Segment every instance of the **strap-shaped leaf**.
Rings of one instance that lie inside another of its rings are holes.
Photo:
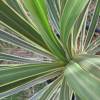
[[[63,81],[60,92],[60,100],[71,100],[73,92],[72,92],[65,79],[63,79]]]
[[[50,73],[46,72],[46,73],[41,74],[41,76],[36,76],[29,79],[28,77],[27,82],[25,80],[21,81],[23,83],[18,84],[17,82],[16,87],[14,86],[16,88],[10,89],[13,87],[8,87],[10,86],[6,87],[4,87],[8,89],[6,92],[0,93],[0,99],[6,97],[17,93],[24,90],[29,88],[37,84],[39,84],[47,80],[55,77],[59,75],[60,75],[60,71],[56,71],[52,72],[52,70]],[[24,83],[24,81],[25,81],[25,82]],[[13,84],[12,83],[12,85],[13,85]],[[22,84],[22,85],[21,86],[21,84]]]
[[[47,0],[48,7],[47,5],[48,9],[49,15],[51,23],[52,28],[56,34],[60,35],[59,24],[59,19],[60,15],[58,10],[59,8],[58,6],[57,8],[58,0]]]
[[[1,74],[0,79],[0,87],[4,86],[13,82],[14,80],[14,82],[18,81],[22,79],[28,78],[28,77],[33,75],[34,77],[36,74],[40,74],[42,72],[43,74],[43,72],[58,68],[61,67],[56,63],[48,63],[44,64],[32,64],[22,65],[14,67],[10,67],[12,68],[8,67],[4,69],[1,69],[0,72],[0,76]]]
[[[33,95],[30,99],[31,100],[40,100],[40,98],[44,95],[45,95],[46,92],[50,90],[51,87],[55,87],[53,86],[54,84],[54,82],[53,82],[49,84],[42,89],[38,92]],[[42,100],[42,99],[41,98],[41,100]],[[54,98],[54,100],[55,100],[55,99]]]
[[[64,74],[66,78],[67,83],[68,81],[69,86],[73,87],[72,88],[81,99],[82,100],[99,100],[100,96],[100,89],[98,88],[100,85],[100,80],[99,80],[91,75],[91,74],[87,72],[80,67],[82,66],[77,63],[72,61],[69,63],[70,64],[66,66],[66,69]]]
[[[44,88],[40,90],[31,97],[30,100],[38,100],[47,90],[51,85],[52,84],[48,84],[48,85],[44,87]]]
[[[90,44],[86,49],[87,52],[93,51],[94,49],[99,47],[100,45],[100,36],[99,36],[91,43]]]
[[[83,43],[84,43],[85,34],[86,28],[86,24],[88,13],[89,6],[90,2],[85,8],[78,18],[74,25],[73,34],[73,39],[72,39],[75,50],[76,52],[77,49],[81,49],[78,51],[82,51],[82,50],[84,47]],[[79,42],[79,38],[80,36],[80,40]]]
[[[54,4],[55,2],[55,8],[57,12],[58,18],[60,18],[61,9],[60,0],[55,0]]]
[[[66,42],[68,45],[68,37],[69,39],[71,29],[76,21],[76,20],[85,7],[89,0],[68,0],[65,5],[62,15],[60,24],[61,30],[61,38],[65,46],[66,46]]]
[[[99,56],[95,56],[94,54],[94,56],[90,55],[87,55],[83,56],[79,56],[81,57],[77,58],[77,62],[80,64],[83,69],[87,71],[93,75],[95,75],[93,76],[99,79],[100,79],[100,57]]]
[[[44,47],[45,49],[46,47],[46,46],[41,37],[32,27],[27,21],[22,18],[24,17],[22,17],[14,10],[7,4],[1,0],[0,3],[0,21],[4,23],[15,31],[19,32],[17,34],[21,35],[22,37],[26,37],[27,39],[37,43],[38,44]]]
[[[26,17],[22,10],[21,10],[19,5],[18,4],[16,0],[6,0],[7,3],[15,10],[22,16],[26,19]]]
[[[86,40],[85,47],[87,47],[91,42],[95,32],[94,33],[96,26],[100,13],[100,0],[96,0],[96,6],[94,14],[92,19],[91,24],[88,31]]]
[[[52,84],[45,92],[40,98],[40,100],[50,100],[52,96],[53,96],[56,91],[57,87],[58,89],[61,84],[62,80],[62,78],[61,80],[62,76],[59,76],[56,80],[52,82]]]
[[[65,54],[63,49],[61,45],[56,36],[51,29],[48,19],[48,15],[46,7],[46,1],[44,0],[26,0],[22,1],[24,2],[26,8],[27,8],[31,15],[33,22],[34,23],[36,24],[33,26],[37,26],[35,28],[38,30],[41,36],[49,48],[53,54],[57,56],[59,59],[63,59],[64,61],[65,57]]]
[[[1,97],[3,97],[1,96],[7,92],[7,91],[10,92],[7,90],[13,90],[15,88],[28,82],[31,81],[36,78],[41,77],[46,74],[47,74],[57,71],[61,71],[64,69],[60,67],[63,65],[60,66],[60,64],[54,63],[43,63],[41,64],[29,64],[16,66],[6,67],[2,68],[1,66],[0,71],[0,89]]]
[[[94,49],[91,51],[90,49],[89,53],[92,55],[94,55],[98,54],[99,56],[100,48],[100,47],[98,47]]]
[[[60,0],[60,3],[61,11],[60,15],[61,13],[60,18],[64,10],[65,5],[68,0]]]
[[[4,60],[17,62],[30,63],[38,63],[41,62],[33,58],[29,58],[17,56],[13,55],[0,52],[0,60]]]
[[[81,34],[80,34],[80,41],[79,41],[79,45],[81,45],[79,46],[79,50],[80,52],[84,52],[85,50],[84,50],[84,42],[85,42],[85,37],[86,37],[86,22],[87,22],[87,15],[88,15],[88,13],[86,15],[83,23],[82,30],[81,30]],[[78,43],[77,43],[77,47],[78,47]],[[88,12],[88,11],[87,11]],[[78,41],[77,42],[78,42]]]
[[[60,89],[59,87],[56,91],[56,92],[52,97],[52,99],[57,100],[59,100],[60,93]]]
[[[46,49],[46,51],[40,47],[40,46],[34,43],[34,45],[31,44],[26,41],[21,39],[17,37],[12,34],[9,34],[9,33],[2,30],[0,30],[0,40],[7,42],[14,45],[18,46],[22,48],[24,48],[33,52],[35,51],[36,52],[40,52],[43,53],[44,52],[45,53],[47,51],[48,52]],[[42,51],[43,51],[43,52],[42,52]]]
[[[30,17],[30,16],[28,12],[23,5],[23,2],[20,0],[16,0],[17,3],[20,8],[20,9],[25,17],[28,22],[29,20],[30,25],[31,23],[34,28],[34,23],[33,25],[32,20]]]

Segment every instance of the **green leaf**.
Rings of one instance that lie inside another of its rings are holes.
[[[43,40],[40,35],[36,32],[30,24],[22,17],[13,9],[6,3],[1,0],[0,3],[0,22],[4,22],[2,24],[4,23],[7,27],[9,27],[19,34],[21,38],[22,36],[23,38],[28,40],[31,41],[32,44],[32,41],[40,45],[40,46],[44,46],[42,47],[46,48],[46,46]]]
[[[82,55],[84,56],[77,57],[77,62],[80,64],[83,69],[87,71],[95,77],[99,79],[100,79],[100,57],[98,56],[92,55],[94,56],[90,55]]]
[[[46,54],[44,53],[48,52],[47,55],[50,53],[46,50],[45,50],[38,45],[34,43],[34,45],[33,45],[26,41],[21,39],[20,38],[15,36],[16,35],[11,34],[0,29],[0,40],[5,41],[6,42],[20,47],[31,51],[34,52],[34,51],[39,53],[40,52]]]
[[[71,30],[72,30],[75,23],[82,12],[88,3],[89,0],[77,0],[71,1],[73,0],[68,0],[65,5],[62,15],[60,20],[60,24],[61,38],[62,41],[65,49],[67,58],[68,60],[72,59],[72,55],[74,55],[70,52],[73,51],[71,47],[71,41],[72,43],[71,38]]]
[[[100,45],[100,36],[99,36],[91,43],[90,44],[85,50],[87,51],[85,52],[90,52],[99,47]]]
[[[0,64],[0,99],[12,95],[35,85],[46,81],[50,79],[55,78],[55,79],[52,83],[48,85],[33,96],[29,99],[44,100],[51,100],[49,99],[58,100],[71,100],[73,95],[75,96],[74,100],[99,100],[100,96],[100,56],[95,55],[100,49],[99,47],[100,43],[100,37],[92,41],[93,34],[97,19],[98,13],[100,10],[99,8],[100,2],[99,0],[96,0],[96,7],[92,21],[90,27],[88,31],[89,33],[86,32],[86,25],[89,5],[92,0],[14,0],[0,0],[0,25],[3,25],[4,29],[0,28],[0,41],[14,45],[30,51],[38,53],[42,56],[47,58],[46,61],[40,62],[36,59],[34,57],[30,58],[19,57],[14,55],[8,54],[1,52],[0,55],[0,60],[4,60],[21,62],[25,64]],[[57,38],[56,33],[60,34],[60,38]],[[87,46],[84,48],[85,44]],[[51,57],[50,59],[49,61],[49,57]],[[83,43],[86,42],[87,44]]]
[[[73,90],[74,90],[77,95],[78,93],[78,95],[81,99],[82,100],[99,100],[100,96],[100,89],[98,88],[100,85],[100,80],[97,79],[87,72],[80,67],[82,66],[77,63],[72,61],[66,66],[66,69],[64,74],[67,82],[68,82],[69,86],[71,86]]]
[[[34,59],[30,58],[27,58],[13,55],[0,52],[0,60],[4,60],[17,62],[30,63],[39,63],[39,61],[37,61],[33,58]]]
[[[58,5],[58,1],[56,0],[47,0],[48,7],[47,5],[48,9],[49,15],[51,23],[52,29],[53,29],[55,33],[60,35],[59,24],[59,16],[60,16],[58,11],[59,7],[55,6]]]
[[[94,14],[92,19],[91,24],[88,31],[87,36],[85,43],[85,47],[87,47],[91,42],[95,32],[94,33],[96,26],[99,16],[100,12],[100,0],[96,0],[96,6]]]
[[[60,100],[71,100],[73,92],[72,94],[72,92],[65,79],[64,77],[63,81],[60,92]]]
[[[82,12],[78,18],[74,25],[73,33],[73,37],[72,42],[73,40],[73,47],[74,45],[73,50],[74,48],[76,53],[78,48],[79,50],[79,51],[83,51],[84,47],[84,41],[86,28],[86,24],[88,13],[89,6],[91,2],[89,2],[89,3]],[[79,40],[80,37],[80,42]],[[78,47],[78,46],[79,46],[80,47]]]
[[[18,12],[18,14],[19,14],[26,19],[26,17],[22,10],[20,8],[19,3],[18,5],[17,0],[6,0],[6,1],[12,8]]]
[[[36,78],[42,77],[44,75],[52,73],[56,71],[57,73],[57,71],[61,71],[64,69],[62,68],[61,68],[60,64],[54,63],[43,63],[41,64],[30,64],[13,66],[5,67],[5,65],[3,69],[1,66],[0,71],[0,89],[1,97],[9,90],[13,90],[15,87],[15,89],[20,86],[27,83],[28,82],[29,82]],[[54,78],[56,76],[55,74]],[[59,76],[59,73],[58,74]]]
[[[52,96],[53,96],[56,91],[57,87],[58,89],[61,84],[62,80],[62,78],[61,80],[62,76],[59,76],[56,80],[52,82],[52,84],[45,92],[40,98],[40,100],[50,100]]]
[[[0,83],[0,87],[13,82],[14,79],[14,83],[15,82],[22,79],[27,78],[28,78],[28,77],[33,75],[33,76],[40,73],[44,71],[45,73],[45,71],[49,71],[51,69],[59,68],[60,66],[56,63],[47,63],[49,64],[45,63],[47,64],[29,64],[17,66],[15,67],[10,67],[12,68],[8,67],[4,69],[1,69],[0,72],[0,76],[1,74],[0,78],[1,82]]]
[[[50,84],[49,84],[42,89],[40,90],[31,97],[30,100],[38,100],[47,90],[48,89],[49,89],[52,84],[51,82]]]
[[[60,4],[61,10],[60,18],[64,10],[65,4],[66,4],[68,0],[60,0]]]
[[[48,15],[46,7],[46,3],[45,0],[37,1],[39,0],[32,1],[34,0],[25,0],[23,1],[24,3],[26,8],[27,8],[31,15],[32,19],[35,24],[34,26],[37,26],[34,28],[36,28],[45,42],[52,53],[58,57],[58,59],[60,59],[64,61],[66,57],[65,58],[65,54],[60,42],[57,38],[55,33],[53,33],[53,31],[51,29],[48,19]]]
[[[93,49],[93,51],[89,51],[89,52],[91,55],[95,55],[98,54],[99,56],[100,48],[100,47],[96,47],[98,48]]]
[[[65,5],[63,13],[61,17],[61,25],[60,23],[61,31],[61,38],[64,44],[65,47],[67,42],[68,45],[68,37],[69,39],[71,29],[79,16],[81,12],[82,12],[89,0],[77,0],[71,1],[73,0],[68,0]]]
[[[20,86],[17,86],[17,84],[16,84],[17,87],[13,88],[13,89],[9,89],[10,90],[2,93],[0,93],[0,98],[3,98],[15,94],[24,90],[29,89],[31,87],[46,81],[46,80],[51,79],[60,75],[61,73],[60,71],[54,71],[54,72],[50,72],[50,73],[44,73],[44,74],[41,74],[42,76],[39,77],[39,76],[37,76],[26,80],[28,80],[28,82],[25,81],[25,80],[24,81],[20,81],[23,82],[23,84],[22,83],[20,83]],[[12,88],[11,86],[10,88]],[[8,89],[9,87],[7,88]],[[33,79],[35,79],[33,80]],[[25,81],[25,82],[24,81]],[[26,83],[25,82],[26,82]],[[13,84],[12,85],[13,85]],[[21,85],[22,84],[22,85]]]

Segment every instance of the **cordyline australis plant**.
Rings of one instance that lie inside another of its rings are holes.
[[[1,99],[5,97],[19,92],[30,87],[43,82],[50,79],[55,78],[55,80],[53,81],[31,97],[30,100],[71,100],[74,93],[75,100],[100,100],[100,56],[96,53],[100,51],[100,36],[94,39],[94,32],[100,12],[100,0],[96,0],[95,11],[88,31],[85,30],[86,26],[88,11],[91,0],[20,0],[0,0],[0,23],[14,33],[14,34],[5,31],[0,28],[0,40],[4,41],[33,52],[36,52],[47,58],[46,61],[36,60],[33,58],[29,58],[19,57],[14,55],[6,54],[0,51],[0,59],[3,60],[22,62],[22,64],[5,64],[7,65],[1,64],[0,67],[0,97]],[[60,34],[58,39],[57,34]]]

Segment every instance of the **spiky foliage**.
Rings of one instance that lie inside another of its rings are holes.
[[[99,100],[100,98],[100,56],[95,54],[100,50],[100,36],[93,40],[94,32],[98,18],[100,14],[100,0],[96,0],[95,11],[88,31],[86,31],[86,25],[89,6],[91,0],[0,0],[0,23],[2,24],[11,31],[12,30],[14,34],[9,33],[0,29],[0,40],[10,43],[17,46],[31,51],[32,52],[36,52],[47,58],[46,61],[40,61],[42,60],[37,61],[33,58],[25,58],[7,54],[0,52],[0,59],[7,60],[19,61],[25,64],[12,64],[0,65],[0,98],[2,98],[16,93],[35,85],[43,82],[49,79],[56,77],[54,81],[50,84],[49,84],[44,88],[34,95],[30,100],[50,100],[51,98],[54,100],[71,100],[74,93],[76,100],[80,99],[83,100]],[[58,38],[56,34],[59,34],[59,38]]]

